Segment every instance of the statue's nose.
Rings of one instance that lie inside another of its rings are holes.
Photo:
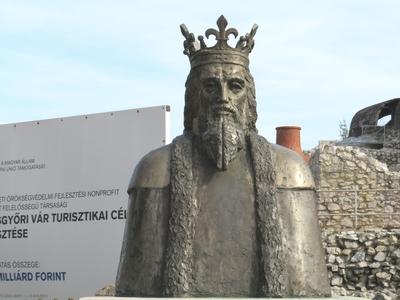
[[[222,85],[220,91],[220,96],[218,98],[218,102],[221,104],[225,104],[229,103],[228,90],[227,86],[226,85]]]

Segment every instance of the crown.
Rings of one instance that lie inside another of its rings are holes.
[[[180,25],[181,32],[185,38],[184,44],[184,49],[183,53],[188,56],[191,64],[191,69],[201,65],[215,63],[225,63],[238,64],[248,68],[249,64],[249,60],[248,57],[254,46],[254,36],[256,33],[258,27],[255,23],[251,29],[250,33],[240,37],[235,47],[228,46],[229,35],[233,35],[237,39],[238,31],[234,28],[227,28],[228,22],[222,14],[218,19],[216,23],[218,27],[219,31],[212,28],[206,30],[205,35],[207,39],[212,35],[215,36],[216,44],[208,48],[202,35],[198,36],[198,41],[195,40],[194,34],[189,32],[187,28],[184,24]]]

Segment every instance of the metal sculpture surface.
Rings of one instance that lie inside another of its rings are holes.
[[[364,131],[379,131],[378,120],[386,116],[391,116],[391,120],[387,124],[383,125],[389,128],[389,129],[400,130],[400,98],[396,98],[390,100],[379,103],[365,108],[357,112],[353,117],[350,128],[349,137],[358,137],[364,134]]]
[[[206,38],[213,34],[216,38],[216,46],[207,47],[202,36],[197,41],[184,24],[180,27],[185,38],[184,53],[190,57],[191,70],[186,83],[184,133],[168,145],[153,151],[144,157],[136,168],[131,180],[128,191],[130,197],[129,210],[116,285],[116,296],[190,297],[219,296],[250,297],[269,296],[273,297],[296,296],[331,296],[317,219],[314,183],[311,173],[300,156],[288,149],[268,143],[264,138],[258,135],[255,123],[257,119],[254,82],[249,70],[248,56],[253,48],[257,25],[253,26],[251,32],[240,38],[235,48],[228,46],[228,35],[238,36],[237,29],[227,28],[227,21],[222,15],[217,22],[219,30],[211,29],[206,30]]]

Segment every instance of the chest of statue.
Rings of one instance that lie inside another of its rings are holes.
[[[194,253],[193,284],[191,294],[200,296],[215,295],[223,295],[252,296],[251,291],[257,291],[256,284],[258,271],[256,241],[256,225],[254,189],[251,166],[248,155],[245,151],[241,151],[238,156],[226,171],[218,171],[209,163],[203,162],[199,170],[195,193],[199,209],[194,239]]]

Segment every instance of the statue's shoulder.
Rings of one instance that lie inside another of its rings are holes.
[[[150,152],[141,159],[137,165],[129,183],[128,191],[135,187],[144,188],[161,188],[165,187],[169,184],[170,178],[170,160],[171,144],[158,148]]]
[[[314,189],[315,185],[313,177],[311,171],[309,167],[299,155],[293,151],[285,147],[280,146],[275,144],[271,144],[271,153],[275,168],[276,172],[276,183],[279,188],[299,188]]]

